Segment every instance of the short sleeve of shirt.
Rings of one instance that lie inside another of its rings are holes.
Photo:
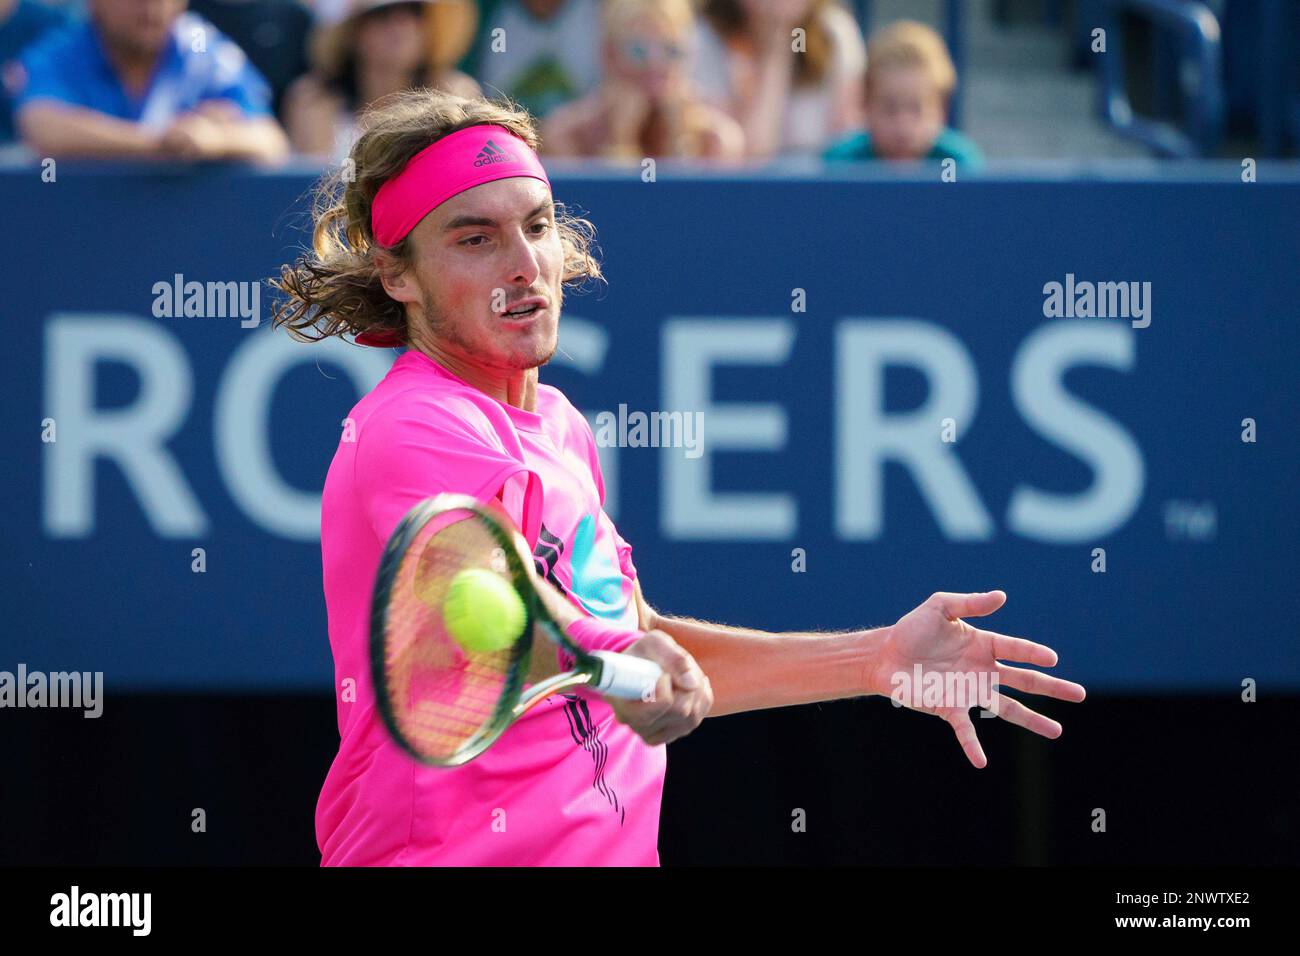
[[[631,579],[635,580],[637,576],[636,568],[632,560],[632,547],[616,530],[615,535],[617,546],[620,567],[623,573]]]
[[[484,502],[502,492],[502,504],[531,547],[535,546],[541,522],[542,486],[538,474],[511,456],[488,434],[488,425],[477,426],[472,417],[459,417],[428,396],[412,392],[399,394],[372,413],[358,428],[353,480],[365,515],[380,541],[386,541],[403,517],[421,500],[443,493],[465,494]]]
[[[984,163],[981,151],[973,141],[961,133],[950,128],[946,128],[937,139],[931,154],[933,158],[953,158],[959,166],[971,170],[980,170]]]
[[[66,69],[59,61],[57,53],[67,48],[67,44],[61,43],[54,45],[44,42],[38,42],[23,52],[18,61],[20,66],[16,88],[13,92],[13,102],[15,112],[34,99],[51,99],[74,105],[80,105],[78,97],[72,85],[68,82]]]
[[[871,158],[871,149],[869,135],[861,130],[846,135],[832,144],[823,154],[823,160],[830,162],[862,161]]]
[[[240,48],[231,40],[223,38],[216,52],[216,63],[211,82],[201,99],[225,99],[236,103],[245,115],[252,117],[271,115],[272,94],[269,84]]]

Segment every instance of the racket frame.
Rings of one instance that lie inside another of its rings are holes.
[[[444,493],[417,503],[402,519],[391,534],[380,561],[372,597],[370,625],[370,664],[377,709],[391,737],[413,758],[428,766],[450,767],[463,765],[489,748],[513,722],[545,698],[565,688],[599,682],[604,663],[575,644],[545,608],[530,575],[532,555],[504,509],[495,501],[483,502],[469,495]],[[435,758],[421,752],[402,733],[387,689],[386,642],[388,599],[408,550],[429,522],[449,511],[473,512],[504,555],[512,585],[524,603],[526,614],[525,625],[514,645],[504,687],[491,718],[449,758]],[[574,668],[538,682],[524,695],[524,683],[529,670],[535,625],[540,625],[550,639],[574,659]]]

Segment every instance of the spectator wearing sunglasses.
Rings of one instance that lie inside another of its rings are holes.
[[[695,20],[689,0],[609,0],[604,8],[602,50],[603,80],[599,88],[583,98],[555,109],[544,122],[542,144],[545,155],[625,160],[649,157],[733,161],[744,157],[744,135],[739,124],[724,112],[700,99],[690,79],[689,58]]]

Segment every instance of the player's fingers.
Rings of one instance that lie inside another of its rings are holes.
[[[702,684],[704,678],[703,673],[693,657],[667,634],[661,631],[648,631],[646,636],[653,639],[650,643],[653,649],[650,655],[672,679],[674,686],[690,691],[698,689]]]
[[[978,738],[973,724],[966,710],[958,710],[947,718],[964,752],[975,768],[983,768],[988,762]]]
[[[939,608],[951,620],[966,617],[985,616],[998,610],[1006,601],[1006,593],[999,590],[989,592],[977,593],[961,593],[935,592],[927,602]]]
[[[1082,685],[1036,671],[1008,666],[1000,666],[998,672],[1000,684],[1019,690],[1067,701],[1078,702],[1085,699],[1086,691]]]
[[[701,668],[690,654],[683,652],[685,658],[674,667],[672,673],[675,684],[678,688],[693,692],[697,691],[703,686],[706,679]]]
[[[711,683],[706,674],[703,679],[703,686],[696,694],[696,706],[693,712],[697,724],[709,715],[713,707],[714,699]]]
[[[696,725],[679,715],[664,714],[637,731],[647,744],[652,746],[671,742],[690,733]]]
[[[667,716],[677,718],[687,733],[693,730],[707,716],[713,705],[713,694],[711,684],[707,676],[700,672],[700,685],[696,690],[686,691],[676,688],[675,705]]]
[[[707,717],[713,701],[712,689],[707,677],[703,677],[703,686],[696,691],[676,693],[672,707],[659,713],[647,721],[639,731],[647,743],[669,742],[692,732]]]
[[[647,693],[636,699],[607,696],[603,698],[610,705],[618,719],[640,733],[654,721],[673,710],[678,695],[674,690],[670,676],[664,672],[653,687],[648,689]]]
[[[674,692],[672,678],[667,672],[662,672],[658,679],[647,702],[656,705],[657,709],[667,710],[672,707],[676,696]]]
[[[679,735],[671,734],[662,731],[652,734],[643,734],[642,736],[645,743],[650,746],[656,746],[665,745],[676,739]]]
[[[1023,638],[1018,638],[977,628],[976,635],[990,643],[993,657],[1000,660],[1008,660],[1048,667],[1055,666],[1058,661],[1058,656],[1052,648]]]
[[[654,700],[670,700],[673,695],[664,694],[665,688],[688,693],[697,689],[703,675],[693,658],[668,635],[661,631],[649,630],[625,652],[657,663],[663,672],[652,695]]]
[[[680,713],[682,725],[687,728],[687,733],[695,729],[707,716],[713,705],[713,696],[711,684],[706,676],[702,676],[702,686],[696,690],[688,692],[679,691],[678,698],[683,704]]]
[[[1062,735],[1063,729],[1059,723],[1036,712],[1025,706],[1015,699],[999,693],[995,701],[997,715],[1009,722],[1043,736],[1054,739]]]

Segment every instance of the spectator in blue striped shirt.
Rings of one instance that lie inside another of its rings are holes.
[[[68,15],[60,9],[47,6],[37,0],[0,0],[0,145],[14,141],[16,134],[14,126],[12,97],[23,81],[23,72],[16,59],[23,49],[46,33],[67,25]]]
[[[184,0],[88,0],[88,20],[47,35],[23,53],[18,62],[22,71],[15,100],[16,121],[23,140],[41,156],[76,156],[189,160],[249,160],[269,162],[287,157],[289,144],[271,112],[269,86],[238,46],[204,19],[184,10]]]

